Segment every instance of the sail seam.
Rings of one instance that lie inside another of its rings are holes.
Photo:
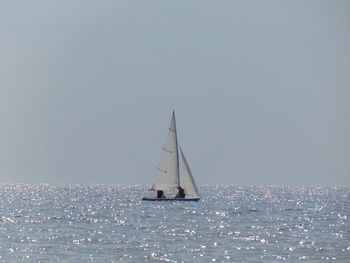
[[[167,149],[164,147],[162,149],[167,152],[172,154],[174,152]]]
[[[167,170],[160,169],[158,166],[157,169],[158,170],[162,172],[167,173]]]

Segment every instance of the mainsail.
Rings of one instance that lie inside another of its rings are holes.
[[[184,190],[187,195],[199,195],[198,192],[198,190],[193,177],[189,166],[181,148],[180,149],[182,159],[183,169],[183,186]]]
[[[152,190],[166,190],[177,189],[179,185],[179,169],[178,146],[176,128],[175,115],[173,111],[171,122],[168,133],[163,149],[159,166],[157,169],[152,187]]]

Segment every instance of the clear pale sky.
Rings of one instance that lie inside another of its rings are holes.
[[[173,108],[176,113],[179,142],[185,153],[198,184],[267,185],[327,185],[350,186],[350,1],[109,1],[11,1],[0,2],[0,183],[47,183],[150,184],[158,164]]]

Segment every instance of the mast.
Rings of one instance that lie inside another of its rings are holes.
[[[177,173],[176,171],[177,177],[177,181],[178,187],[180,186],[180,182],[179,165],[179,161],[178,146],[177,131],[176,126],[175,113],[173,109],[172,117],[174,125],[174,130],[175,136],[176,148],[175,146],[176,152],[177,168]]]

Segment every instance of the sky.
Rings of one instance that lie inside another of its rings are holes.
[[[160,156],[173,109],[176,114],[179,143],[185,154],[197,183],[201,185],[280,185],[303,186],[350,186],[350,1],[148,1],[18,1],[10,0],[0,2],[0,183],[97,184],[151,184]]]

